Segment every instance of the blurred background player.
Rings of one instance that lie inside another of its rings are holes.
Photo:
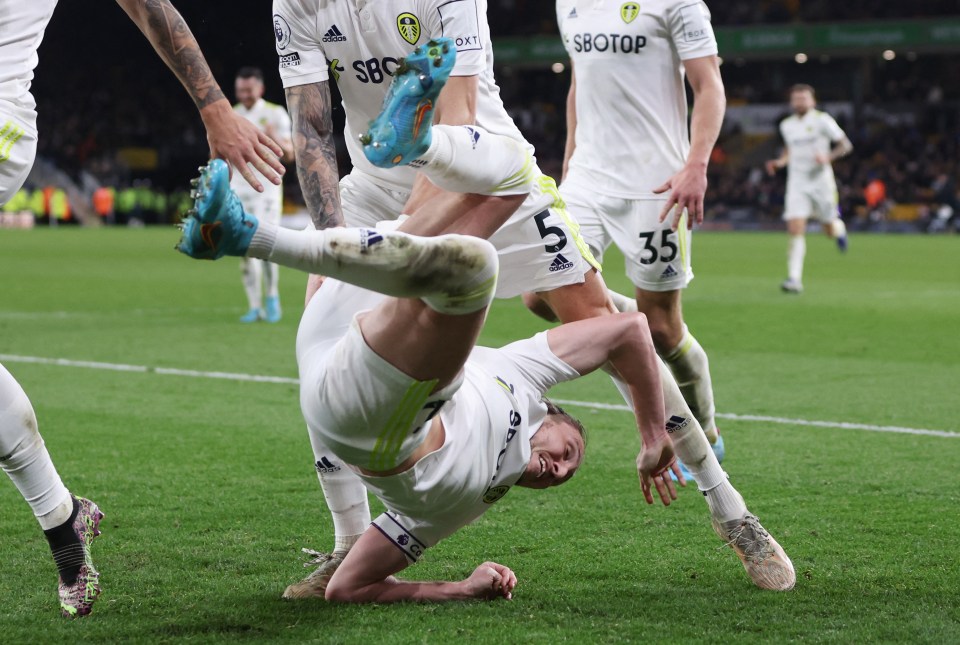
[[[235,80],[236,112],[256,126],[283,149],[283,161],[292,161],[291,122],[285,107],[266,101],[263,97],[265,87],[262,70],[254,67],[243,67],[238,72]],[[246,324],[262,320],[273,323],[280,321],[281,311],[278,288],[279,272],[277,265],[252,258],[242,258],[241,265],[244,287],[248,301],[248,311],[240,320]],[[261,220],[279,224],[282,213],[283,190],[281,185],[270,185],[262,192],[257,192],[238,175],[234,175],[230,183],[247,211],[255,214]]]
[[[721,460],[723,447],[716,428],[714,398],[707,354],[683,322],[681,294],[693,277],[691,266],[691,229],[694,222],[703,222],[708,162],[724,118],[725,98],[709,11],[703,2],[656,0],[642,3],[605,1],[589,3],[559,0],[556,6],[560,30],[573,65],[567,104],[567,138],[560,195],[581,228],[582,236],[599,259],[612,242],[625,254],[628,276],[635,286],[635,302],[622,296],[615,298],[619,310],[646,313],[656,349],[673,373],[686,400]],[[688,133],[685,74],[693,91],[694,102],[691,127]],[[535,298],[526,300],[540,314],[546,313]]]
[[[815,217],[820,221],[826,234],[835,239],[840,250],[845,253],[847,246],[847,231],[839,213],[837,184],[831,163],[854,150],[851,142],[831,115],[816,109],[815,89],[806,83],[791,87],[790,104],[793,114],[782,121],[779,127],[785,146],[780,158],[767,161],[766,170],[771,176],[780,168],[787,167],[787,187],[783,217],[787,224],[789,238],[787,267],[789,276],[781,285],[783,292],[801,294],[803,266],[806,249],[805,235],[808,218]]]
[[[73,496],[63,484],[41,437],[33,407],[17,380],[0,364],[0,464],[31,507],[50,546],[59,574],[58,591],[62,615],[73,617],[88,614],[100,592],[99,575],[91,559],[89,548],[103,515],[94,502]],[[189,92],[201,114],[208,133],[211,156],[223,156],[241,169],[244,176],[261,190],[247,163],[251,163],[265,176],[276,184],[284,168],[275,157],[280,152],[274,143],[233,112],[212,75],[194,37],[176,9],[168,1],[117,0]],[[0,0],[0,113],[3,146],[0,150],[0,207],[18,192],[34,164],[38,139],[36,103],[30,90],[38,60],[38,48],[57,4],[56,0]]]

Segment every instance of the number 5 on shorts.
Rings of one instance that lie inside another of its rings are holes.
[[[560,251],[567,245],[567,238],[563,230],[556,226],[546,226],[544,221],[550,214],[550,210],[545,210],[538,214],[534,218],[540,234],[543,239],[552,234],[558,236],[558,242],[555,244],[545,244],[545,250],[549,253],[555,253]]]

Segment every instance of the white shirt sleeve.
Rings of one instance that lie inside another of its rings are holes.
[[[701,0],[693,0],[685,1],[681,0],[667,8],[667,25],[677,52],[681,60],[717,55],[718,51],[717,43],[711,23],[711,15],[705,3]]]
[[[578,372],[554,354],[547,341],[547,332],[540,332],[531,338],[511,343],[496,351],[504,358],[503,363],[514,370],[537,391],[543,394],[556,384],[572,380],[581,376]]]
[[[273,0],[273,23],[276,41],[276,50],[279,57],[279,72],[285,88],[321,82],[328,80],[328,68],[324,51],[318,39],[318,32],[315,13],[308,10],[306,6],[317,3],[305,2],[301,0]]]
[[[489,29],[483,29],[486,23],[486,2],[474,0],[449,0],[438,2],[431,2],[432,8],[429,26],[432,35],[454,39],[457,49],[457,56],[451,76],[472,76],[481,74],[486,68],[486,60],[487,50],[491,45],[485,35],[489,33]]]
[[[445,513],[443,509],[438,509],[428,517],[412,518],[388,510],[373,520],[371,525],[378,529],[385,537],[404,553],[411,563],[415,563],[427,548],[432,547],[464,526],[476,520],[474,516],[462,517]]]
[[[832,116],[826,113],[822,113],[821,124],[821,130],[826,137],[832,142],[835,143],[845,138],[846,136],[844,132]]]

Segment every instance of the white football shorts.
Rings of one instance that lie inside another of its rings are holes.
[[[34,164],[37,146],[36,113],[31,110],[0,100],[0,206],[9,201],[22,187]]]
[[[659,215],[667,199],[627,199],[605,196],[587,186],[566,182],[559,189],[567,209],[580,227],[580,233],[594,255],[602,261],[602,256],[611,243],[615,244],[625,256],[627,276],[636,287],[650,291],[662,292],[685,288],[694,277],[691,265],[691,231],[687,230],[684,216],[679,232],[670,231],[670,219],[660,224]]]
[[[497,292],[497,298],[510,298],[525,292],[542,292],[569,285],[582,283],[586,272],[599,266],[580,236],[578,224],[564,210],[553,180],[543,174],[523,204],[489,240],[498,251],[500,265]],[[379,185],[374,178],[355,170],[340,181],[341,202],[346,225],[353,227],[375,227],[381,221],[398,219],[410,194]]]
[[[785,198],[784,220],[803,218],[815,218],[824,223],[832,221],[839,217],[838,192],[835,183],[823,183],[799,185],[795,185],[788,182]]]

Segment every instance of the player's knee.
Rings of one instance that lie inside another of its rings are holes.
[[[363,602],[356,590],[345,584],[335,575],[329,581],[324,593],[325,600],[329,602],[338,603],[352,603]]]
[[[648,317],[643,312],[634,312],[632,313],[620,314],[621,319],[625,321],[625,327],[624,334],[629,336],[636,341],[647,342],[651,339],[651,330]]]
[[[649,334],[659,354],[669,351],[678,344],[683,332],[682,327],[678,330],[667,317],[653,316],[647,319],[647,326],[649,330]]]

